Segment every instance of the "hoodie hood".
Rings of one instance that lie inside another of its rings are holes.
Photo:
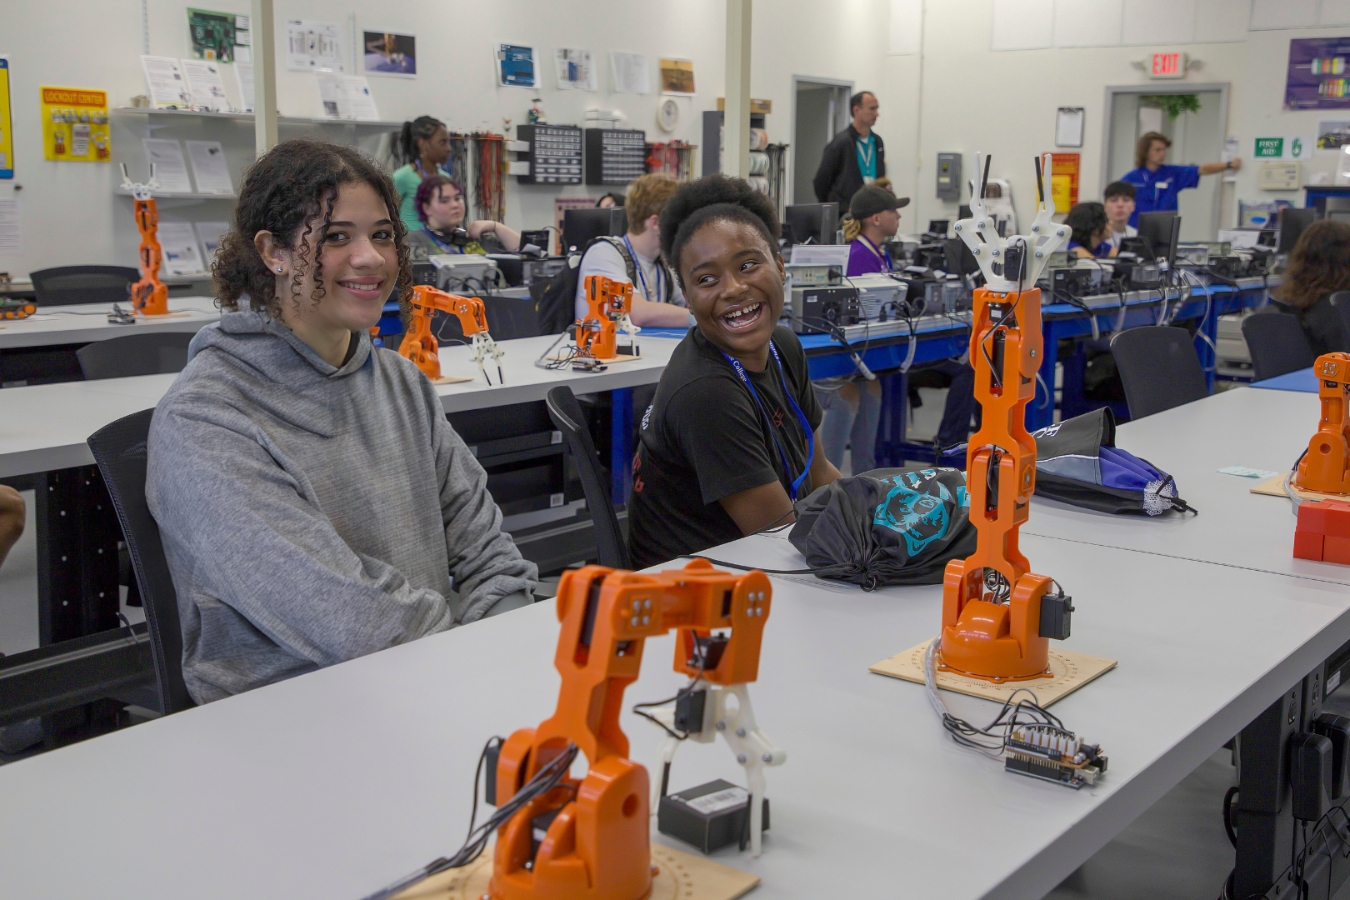
[[[357,345],[350,358],[340,367],[335,367],[326,362],[288,327],[262,311],[223,312],[220,320],[200,330],[191,342],[188,351],[189,362],[206,349],[216,349],[254,369],[271,380],[291,383],[297,375],[296,366],[303,366],[324,379],[343,378],[357,372],[369,361],[373,349],[368,332],[356,332]]]

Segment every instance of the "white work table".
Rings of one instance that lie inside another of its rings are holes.
[[[0,350],[53,345],[86,343],[118,337],[126,334],[150,332],[195,332],[204,326],[218,320],[220,315],[213,298],[203,296],[171,297],[168,306],[172,315],[153,317],[138,317],[132,325],[112,324],[106,320],[113,304],[79,304],[38,307],[38,312],[24,319],[0,320]],[[118,305],[130,312],[130,302]]]
[[[0,478],[94,464],[85,440],[97,430],[122,417],[156,405],[178,375],[169,374],[0,389]],[[487,385],[470,357],[469,348],[457,345],[443,346],[439,352],[444,375],[474,376],[472,381],[435,386],[447,412],[458,412],[542,400],[554,386],[566,385],[579,395],[657,383],[678,341],[661,337],[641,338],[640,345],[643,355],[639,360],[612,365],[601,373],[536,368],[532,363],[555,339],[551,336],[499,342],[505,353],[501,364],[506,383],[498,386],[496,366],[489,364],[493,385]]]
[[[1221,474],[1218,469],[1236,465],[1284,473],[1306,448],[1319,420],[1319,401],[1315,394],[1239,388],[1119,426],[1116,443],[1121,448],[1147,460],[1174,477],[1181,497],[1198,509],[1198,515],[1170,513],[1158,517],[1110,515],[1035,497],[1022,533],[1283,574],[1350,584],[1350,567],[1294,558],[1291,552],[1296,521],[1290,500],[1249,493],[1260,480]]]
[[[767,771],[773,823],[760,860],[728,850],[715,858],[764,879],[753,897],[817,899],[824,897],[1040,898],[1350,636],[1350,595],[1339,586],[1160,557],[1146,567],[1128,552],[1027,536],[1022,543],[1035,571],[1056,577],[1076,598],[1071,649],[1120,660],[1120,667],[1053,707],[1071,729],[1104,746],[1111,767],[1097,786],[1078,791],[1002,772],[1002,765],[954,744],[937,722],[921,686],[868,673],[867,666],[933,636],[940,620],[940,587],[860,589],[776,577],[758,681],[751,689],[759,724],[788,754],[786,765]],[[559,681],[552,664],[558,630],[552,601],[0,768],[0,895],[29,898],[356,898],[459,846],[467,827],[474,766],[486,738],[536,724],[553,711]],[[672,771],[672,790],[714,779],[744,780],[725,744],[682,747]],[[649,642],[641,679],[627,691],[624,705],[669,696],[682,679],[670,672],[671,639]],[[770,567],[799,567],[801,559],[781,537],[754,537],[719,549],[710,555]],[[633,758],[653,768],[660,732],[626,712]],[[955,712],[985,722],[997,709],[987,702],[952,696]],[[136,865],[130,865],[110,833],[135,835]],[[62,863],[72,845],[82,848],[80,866]]]

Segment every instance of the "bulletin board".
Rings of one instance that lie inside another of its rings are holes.
[[[110,162],[111,154],[108,103],[106,91],[91,89],[41,86],[41,111],[45,160],[53,161],[92,162]]]
[[[1051,188],[1055,212],[1066,213],[1078,202],[1080,165],[1081,155],[1076,153],[1053,153],[1052,157]]]
[[[0,179],[14,179],[13,140],[9,77],[10,71],[8,58],[0,57]]]

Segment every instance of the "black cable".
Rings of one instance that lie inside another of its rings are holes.
[[[1223,799],[1222,808],[1223,825],[1226,833],[1231,844],[1236,848],[1237,846],[1237,838],[1234,826],[1232,820],[1232,800],[1238,793],[1239,789],[1236,785],[1229,788]]]
[[[634,704],[631,711],[636,714],[652,722],[661,728],[670,736],[681,742],[689,737],[688,731],[682,734],[675,731],[644,710],[678,702],[690,694],[702,679],[703,672],[707,657],[706,652],[698,656],[698,663],[697,671],[688,684],[684,687],[673,697],[662,700]],[[696,635],[696,649],[698,639]]]

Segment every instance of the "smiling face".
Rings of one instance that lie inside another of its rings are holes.
[[[781,257],[773,250],[758,229],[748,223],[720,218],[700,226],[684,245],[680,253],[680,272],[688,305],[703,335],[716,346],[758,371],[767,361],[768,343],[783,308],[785,271]]]
[[[424,207],[428,225],[435,230],[444,231],[460,227],[465,217],[465,205],[463,195],[454,185],[446,184],[436,189]]]
[[[293,287],[289,271],[314,253],[302,243],[283,255],[290,256],[288,271],[279,276],[278,294],[284,298],[281,307],[283,321],[295,331],[337,332],[366,330],[378,323],[384,304],[395,287],[400,268],[391,213],[373,187],[363,182],[341,184],[333,204],[330,224],[323,234],[323,216],[311,220],[312,240],[319,239],[319,266],[305,265],[296,301],[290,300]],[[319,286],[319,301],[311,300]],[[316,282],[314,269],[320,269]]]

